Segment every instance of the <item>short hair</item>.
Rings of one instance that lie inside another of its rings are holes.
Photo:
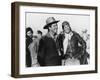
[[[64,21],[62,24],[62,29],[64,29],[64,25],[68,25],[71,29],[69,22],[68,21]]]
[[[27,29],[26,27],[26,35],[28,31],[32,31],[31,32],[33,35],[33,31],[32,28],[28,27]]]
[[[37,33],[42,35],[42,31],[38,30]]]
[[[48,30],[48,32],[51,30],[49,29],[52,25],[53,24],[49,25]]]

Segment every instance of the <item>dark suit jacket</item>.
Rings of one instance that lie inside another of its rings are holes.
[[[46,34],[46,35],[42,37],[39,44],[38,55],[38,61],[41,67],[42,66],[54,66],[61,65],[61,60],[58,53],[55,40],[51,37],[49,33]]]
[[[80,59],[81,63],[80,61],[81,64],[85,63],[83,64],[87,63],[85,58],[87,58],[85,57],[86,55],[86,43],[79,34],[73,31],[72,30],[73,34],[70,41],[70,49],[67,49],[66,53],[64,56],[63,42],[63,41],[65,37],[63,32],[60,33],[57,38],[57,42],[59,47],[59,51],[61,52],[63,60],[65,58],[67,58],[71,56],[69,55],[71,52],[72,56],[72,57]],[[81,60],[79,56],[82,56],[83,55],[85,56],[83,57],[81,57]],[[84,60],[85,59],[85,62],[83,62]],[[66,45],[66,44],[65,43],[65,45]],[[80,45],[79,46],[79,44],[80,44]],[[84,59],[83,60],[83,58],[84,58]],[[84,55],[84,54],[85,54],[85,55]]]

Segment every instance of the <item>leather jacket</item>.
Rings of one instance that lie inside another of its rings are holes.
[[[86,43],[80,35],[74,31],[72,31],[73,35],[71,36],[70,43],[70,49],[67,49],[65,55],[64,52],[63,43],[65,36],[64,32],[61,32],[58,36],[56,41],[57,41],[58,50],[60,51],[62,59],[65,59],[69,57],[72,58],[70,57],[78,58],[79,60],[80,56],[81,56],[87,53],[86,50]],[[66,44],[65,43],[65,45],[66,45]],[[70,54],[71,54],[71,55],[70,56]]]

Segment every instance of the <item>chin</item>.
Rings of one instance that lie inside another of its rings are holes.
[[[69,32],[65,32],[68,34],[72,31],[67,31]]]

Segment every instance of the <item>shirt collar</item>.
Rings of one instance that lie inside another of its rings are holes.
[[[54,36],[49,32],[45,35],[47,36],[54,39]]]
[[[49,32],[50,36],[54,39],[54,35],[53,34]]]

